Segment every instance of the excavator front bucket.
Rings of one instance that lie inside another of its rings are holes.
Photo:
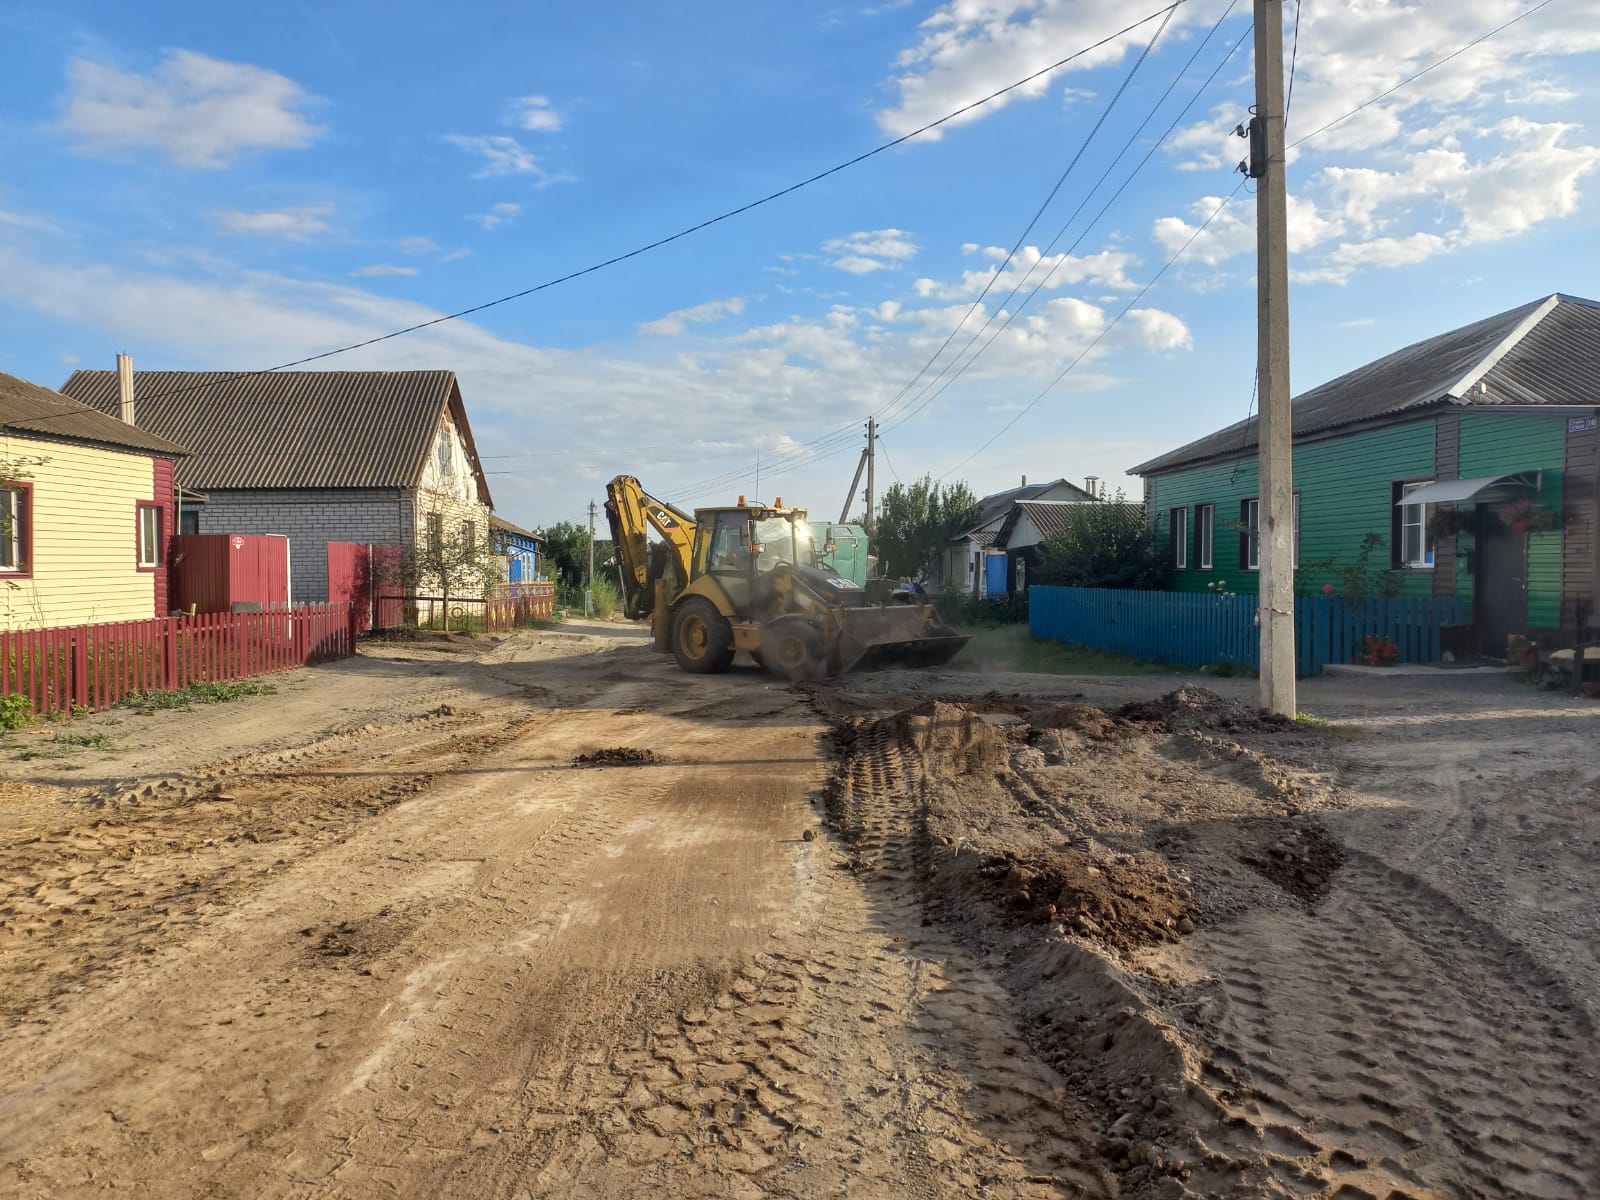
[[[887,605],[836,610],[840,628],[830,668],[836,674],[888,665],[921,667],[941,665],[949,661],[971,638],[954,631],[939,619],[931,605]]]

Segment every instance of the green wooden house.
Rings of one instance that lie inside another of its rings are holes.
[[[1453,649],[1501,656],[1512,633],[1527,634],[1543,646],[1570,645],[1578,633],[1600,622],[1593,612],[1600,566],[1597,513],[1600,472],[1600,303],[1558,293],[1394,352],[1300,395],[1293,401],[1297,593],[1347,587],[1352,566],[1370,583],[1408,595],[1459,596],[1472,623],[1456,632]],[[1173,590],[1256,590],[1257,430],[1251,418],[1132,468],[1145,481],[1145,501],[1170,560]]]

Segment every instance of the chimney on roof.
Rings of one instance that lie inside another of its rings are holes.
[[[1021,475],[1021,486],[1026,487],[1028,482],[1026,474]]]
[[[116,356],[117,367],[119,402],[119,416],[122,422],[131,426],[135,424],[135,415],[132,359],[130,355],[120,353]]]
[[[1093,497],[1098,497],[1099,493],[1100,478],[1092,475],[1085,478],[1084,490]]]

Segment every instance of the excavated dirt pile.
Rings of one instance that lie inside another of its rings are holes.
[[[1205,1071],[1210,1049],[1202,1022],[1212,985],[1180,978],[1157,964],[1162,952],[1214,919],[1250,909],[1266,895],[1314,899],[1338,870],[1337,846],[1306,816],[1287,815],[1284,789],[1292,789],[1296,813],[1326,804],[1327,795],[1232,737],[1272,733],[1288,725],[1191,685],[1156,701],[1109,711],[1082,705],[991,699],[973,702],[932,701],[890,716],[843,718],[834,729],[840,762],[828,794],[829,813],[853,852],[852,866],[892,891],[913,890],[930,922],[947,926],[996,965],[1040,1057],[1056,1068],[1069,1088],[1066,1112],[1094,1113],[1076,1132],[1084,1159],[1128,1196],[1277,1195],[1271,1153],[1259,1139],[1230,1133]]]
[[[1169,1200],[1205,1197],[1415,1200],[1445,1195],[1594,1197],[1594,1033],[1574,995],[1449,897],[1346,846],[1332,832],[1360,798],[1337,793],[1316,766],[1315,734],[1189,685],[1159,699],[1110,710],[995,697],[969,702],[934,701],[893,715],[843,717],[835,727],[839,762],[827,800],[832,820],[887,915],[917,905],[924,926],[939,926],[981,958],[1005,990],[1034,1054],[1062,1080],[1055,1130],[1097,1182],[1088,1193]]]

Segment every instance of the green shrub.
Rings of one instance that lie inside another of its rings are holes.
[[[16,730],[25,727],[33,718],[32,707],[28,697],[21,695],[7,695],[0,698],[0,730]]]
[[[593,581],[592,592],[594,615],[608,620],[618,609],[620,597],[617,587],[608,577],[600,576]]]

